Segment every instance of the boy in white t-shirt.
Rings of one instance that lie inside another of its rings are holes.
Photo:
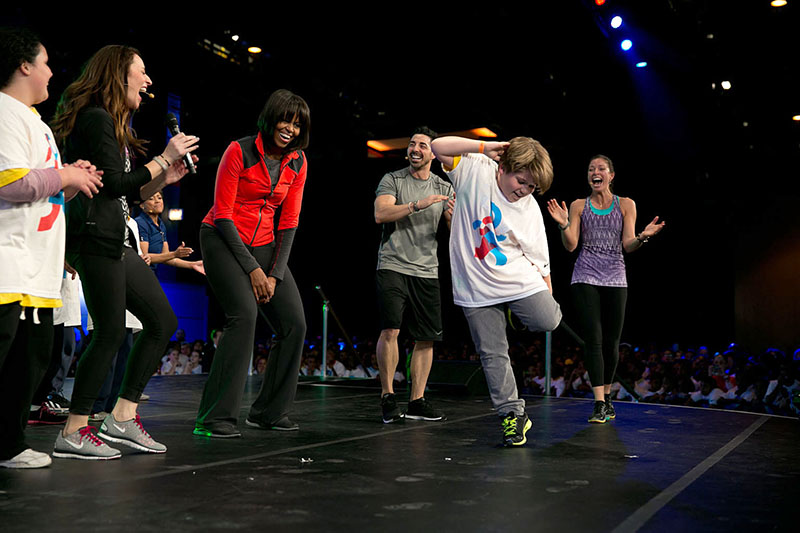
[[[508,142],[486,142],[456,137],[442,137],[433,141],[432,148],[447,172],[456,192],[456,202],[451,224],[450,254],[453,282],[454,302],[463,309],[486,376],[493,405],[502,418],[504,446],[520,446],[526,443],[525,434],[532,424],[525,412],[525,401],[519,397],[509,356],[506,333],[506,308],[510,309],[531,331],[550,331],[559,326],[562,317],[559,304],[552,297],[549,254],[541,210],[531,194],[535,191],[542,193],[551,187],[553,172],[549,154],[539,142],[526,137],[517,137]]]

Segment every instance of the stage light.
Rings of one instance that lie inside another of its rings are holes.
[[[237,42],[239,39],[239,35],[232,35],[231,38],[234,42]]]
[[[255,46],[251,46],[246,50],[252,54],[258,54],[262,52],[262,49],[259,47]]]
[[[389,151],[393,149],[393,147],[380,141],[374,140],[370,140],[367,142],[367,146],[372,149],[381,152]]]
[[[490,129],[485,127],[477,128],[470,131],[477,137],[490,138],[496,138],[498,135]]]
[[[643,68],[647,66],[649,64],[645,61],[641,61],[635,64],[637,65],[634,65],[638,68]]]
[[[598,6],[601,6],[605,4],[605,0],[595,0],[595,4]]]
[[[731,82],[729,81],[722,81],[721,84],[720,84],[723,90],[730,90],[732,86]]]
[[[615,16],[611,19],[610,26],[615,29],[620,28],[623,22],[622,18],[619,16]]]
[[[179,209],[170,209],[168,213],[168,216],[169,220],[174,221],[178,221],[182,220],[183,216],[183,212],[182,209],[177,208]]]
[[[769,4],[773,7],[782,7],[787,5],[787,0],[774,0]]]
[[[792,117],[792,120],[796,122],[800,122],[800,115],[796,115]]]
[[[625,39],[620,43],[620,47],[623,51],[627,51],[631,49],[633,44],[631,40],[629,39]]]

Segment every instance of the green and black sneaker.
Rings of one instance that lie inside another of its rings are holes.
[[[588,420],[589,423],[596,423],[601,424],[606,422],[609,418],[606,409],[606,403],[603,401],[595,401],[594,404],[593,414]]]
[[[524,445],[527,441],[526,436],[527,431],[532,427],[532,422],[524,411],[520,416],[510,411],[502,420],[503,445],[507,447]]]
[[[616,419],[616,413],[610,395],[605,395],[605,402],[606,414],[608,419]]]

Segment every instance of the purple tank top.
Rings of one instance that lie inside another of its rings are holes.
[[[611,207],[605,210],[597,210],[591,204],[591,198],[586,199],[584,208],[581,214],[581,240],[579,254],[575,264],[571,284],[584,283],[598,286],[619,287],[627,287],[625,265],[622,253],[622,237],[623,217],[619,204],[619,197],[614,195]]]

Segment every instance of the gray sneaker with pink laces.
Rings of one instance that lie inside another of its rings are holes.
[[[99,436],[104,439],[112,442],[125,445],[140,451],[151,453],[164,453],[168,450],[166,446],[154,440],[143,427],[138,414],[132,419],[124,422],[120,422],[116,420],[113,414],[109,414],[103,422],[99,431]]]

